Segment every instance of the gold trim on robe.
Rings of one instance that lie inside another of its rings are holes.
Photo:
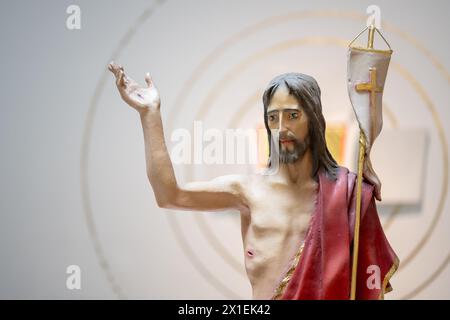
[[[393,264],[390,269],[385,276],[383,280],[383,282],[379,298],[380,300],[384,300],[384,294],[387,293],[391,292],[393,289],[390,285],[388,286],[390,280],[393,275],[397,270],[400,262],[397,256]]]
[[[303,250],[304,246],[304,242],[303,242],[299,250],[295,256],[292,262],[290,267],[286,273],[286,274],[276,289],[274,295],[271,300],[278,300],[282,297],[283,293],[293,274],[300,260]]]

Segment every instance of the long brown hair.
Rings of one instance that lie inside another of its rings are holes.
[[[302,108],[306,113],[309,120],[308,126],[309,130],[310,147],[313,161],[312,176],[317,178],[317,175],[320,168],[323,168],[330,178],[337,179],[338,164],[329,151],[326,144],[325,135],[326,124],[322,112],[321,97],[321,91],[315,79],[311,76],[299,73],[285,73],[274,78],[270,82],[263,95],[264,115],[264,121],[268,136],[269,152],[269,165],[270,167],[271,144],[271,132],[268,125],[268,120],[267,109],[274,94],[278,87],[285,85],[288,89],[290,94],[296,98]]]

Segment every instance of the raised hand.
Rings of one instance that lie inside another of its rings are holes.
[[[148,72],[146,75],[145,79],[147,86],[141,86],[135,81],[125,74],[123,67],[113,62],[108,65],[108,69],[116,76],[116,85],[123,100],[129,105],[135,109],[140,113],[151,110],[152,112],[160,109],[160,98],[159,93],[152,80]]]

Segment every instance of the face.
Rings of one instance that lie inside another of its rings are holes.
[[[295,162],[303,157],[309,147],[308,130],[308,118],[295,96],[291,95],[287,87],[285,86],[278,87],[273,96],[267,109],[268,125],[270,130],[279,130],[280,163],[291,163]]]

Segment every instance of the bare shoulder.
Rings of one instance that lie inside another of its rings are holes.
[[[207,181],[201,181],[191,182],[187,183],[184,187],[189,190],[194,191],[204,191],[229,192],[235,194],[242,194],[246,188],[248,181],[249,177],[247,175],[231,174],[229,175],[224,175],[216,177],[211,180]]]
[[[244,198],[248,198],[246,196],[251,189],[254,182],[254,175],[234,174],[220,176],[214,179],[214,180],[225,188],[230,192]]]
[[[231,189],[237,191],[241,193],[246,194],[250,193],[256,187],[266,183],[266,176],[259,174],[250,174],[246,175],[235,174],[231,175],[227,175],[221,176],[216,178],[217,181],[220,181],[226,185]]]

